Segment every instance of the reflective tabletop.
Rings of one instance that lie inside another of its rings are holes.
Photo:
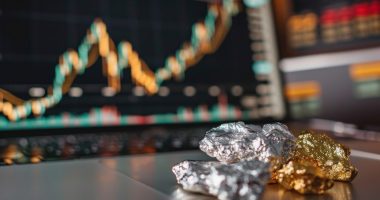
[[[355,141],[346,140],[341,142],[352,148],[357,147],[351,157],[352,164],[357,167],[359,171],[358,175],[351,183],[339,182],[335,182],[333,188],[323,195],[301,195],[295,192],[286,190],[277,184],[271,184],[267,186],[261,199],[344,199],[348,200],[355,199],[378,199],[378,195],[380,182],[380,173],[377,172],[380,168],[380,155],[376,154],[380,149],[380,143],[373,142]],[[128,156],[117,158],[102,159],[101,163],[108,167],[116,170],[163,193],[170,196],[173,199],[214,199],[214,197],[190,193],[183,191],[177,184],[174,176],[171,171],[171,167],[177,163],[186,160],[210,160],[210,158],[200,151],[187,151],[185,152],[180,152],[149,155]],[[362,152],[369,148],[370,156],[364,153],[364,157],[360,157]]]

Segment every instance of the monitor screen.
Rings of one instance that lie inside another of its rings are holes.
[[[380,0],[338,0],[334,1],[324,0],[317,1],[301,0],[274,0],[276,20],[276,26],[278,31],[282,57],[290,57],[323,53],[353,50],[379,46],[380,32]]]
[[[284,91],[287,104],[289,118],[296,120],[308,118],[317,118],[331,120],[353,124],[365,129],[373,129],[379,121],[379,113],[375,108],[379,107],[380,87],[380,65],[379,61],[380,49],[380,0],[340,0],[334,1],[322,0],[318,1],[298,0],[273,0],[273,5],[276,29],[279,43],[281,69],[284,80]]]
[[[143,125],[152,124],[195,123],[282,118],[284,112],[280,82],[274,49],[274,37],[272,23],[264,23],[271,20],[269,5],[259,8],[250,1],[243,2],[230,0],[219,1],[173,0],[162,2],[151,0],[107,1],[74,1],[23,0],[25,1],[2,1],[0,9],[0,106],[0,131],[39,129]]]

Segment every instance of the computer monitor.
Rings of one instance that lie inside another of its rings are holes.
[[[376,0],[339,0],[333,1],[323,0],[319,1],[297,0],[273,0],[273,6],[275,15],[278,38],[281,54],[284,57],[293,57],[316,54],[354,50],[376,47],[380,45],[380,1]]]
[[[274,0],[273,5],[276,22],[281,60],[280,64],[285,84],[284,88],[289,114],[294,119],[319,118],[355,124],[370,129],[377,129],[380,116],[380,87],[380,0],[360,0],[356,1],[348,0],[326,1],[290,0]]]
[[[162,2],[150,0],[107,1],[34,1],[3,1],[0,12],[1,33],[0,38],[0,132],[71,128],[108,127],[167,124],[199,124],[207,122],[217,122],[245,120],[282,119],[285,113],[280,76],[278,70],[277,48],[270,5],[259,6],[253,1],[242,1],[228,0],[218,1],[174,0]]]

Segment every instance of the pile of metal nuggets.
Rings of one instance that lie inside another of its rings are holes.
[[[341,181],[351,181],[359,171],[349,161],[350,150],[346,147],[323,134],[318,134],[310,132],[302,132],[297,138],[282,123],[266,124],[263,127],[236,122],[223,124],[206,132],[205,136],[200,142],[200,149],[211,157],[215,157],[218,161],[184,161],[174,166],[172,170],[176,177],[178,183],[186,191],[201,193],[215,196],[219,199],[258,199],[268,183],[277,183],[289,190],[293,190],[303,194],[322,194],[333,186],[334,180]]]

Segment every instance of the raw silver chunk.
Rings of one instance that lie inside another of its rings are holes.
[[[174,166],[173,165],[172,171],[175,175],[177,179],[178,184],[180,184],[184,190],[193,192],[197,192],[205,194],[209,194],[209,187],[206,183],[207,178],[208,179],[211,172],[210,170],[212,166],[213,167],[221,165],[221,163],[213,161],[184,161]]]
[[[224,200],[225,199],[258,199],[263,191],[270,175],[269,168],[269,164],[256,160],[252,160],[231,164],[226,164],[210,161],[184,161],[171,168],[176,177],[178,184],[180,184],[184,190],[194,192],[212,195]]]
[[[221,125],[206,132],[205,137],[200,142],[200,149],[212,157],[214,157],[218,160],[225,163],[233,163],[245,160],[258,159],[262,161],[268,162],[271,156],[278,157],[287,156],[291,150],[295,142],[295,138],[289,131],[285,125],[279,123],[271,124],[266,124],[262,129],[260,126],[252,125],[247,125],[242,122],[238,122],[234,123],[226,123]]]
[[[275,123],[271,124],[267,124],[263,125],[262,132],[263,130],[263,134],[267,139],[274,153],[274,155],[279,156],[286,159],[289,157],[292,150],[295,146],[296,137],[289,131],[286,125],[279,123]]]
[[[256,126],[250,126],[246,125],[242,122],[238,122],[236,123],[226,123],[221,125],[206,132],[205,136],[200,142],[200,149],[212,157],[216,157],[217,160],[227,163],[232,163],[247,159],[251,159],[259,157],[260,160],[265,160],[271,153],[267,143],[265,141],[265,137],[261,133],[261,128]]]

